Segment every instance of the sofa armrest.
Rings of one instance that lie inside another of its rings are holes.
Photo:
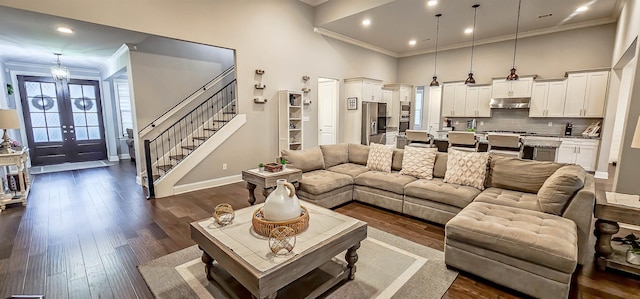
[[[562,216],[573,221],[577,225],[578,241],[578,263],[582,265],[589,262],[593,257],[589,248],[589,240],[592,230],[591,226],[593,218],[593,214],[595,203],[595,183],[593,175],[587,174],[585,178],[585,182],[584,187],[577,192],[571,200],[565,210]]]

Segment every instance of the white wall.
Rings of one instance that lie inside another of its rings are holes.
[[[543,78],[562,78],[566,71],[606,67],[610,67],[615,33],[615,23],[596,26],[519,39],[516,64],[519,76],[536,74]],[[491,83],[492,78],[503,78],[508,74],[513,62],[513,40],[475,46],[473,63],[474,77],[478,84]],[[433,71],[434,53],[421,55],[399,58],[398,76],[399,82],[418,86],[427,85],[432,81]],[[470,47],[445,51],[438,53],[438,79],[440,83],[451,81],[462,81],[466,79],[469,70],[470,60]]]
[[[314,13],[313,8],[297,0],[260,1],[206,0],[177,1],[169,0],[155,0],[153,5],[141,0],[127,1],[125,10],[121,1],[93,1],[63,0],[52,2],[13,0],[0,0],[0,4],[13,7],[178,39],[235,49],[238,84],[239,112],[247,115],[247,124],[180,182],[190,183],[239,174],[241,170],[256,166],[260,162],[272,161],[277,154],[277,105],[275,98],[277,90],[284,89],[300,90],[304,85],[301,78],[304,74],[310,77],[310,82],[317,82],[318,76],[341,79],[362,76],[378,78],[390,83],[396,82],[397,59],[325,37],[313,32]],[[304,126],[308,129],[304,136],[306,148],[317,145],[317,85],[313,84],[308,97],[312,102],[307,111],[311,118]],[[266,104],[254,104],[255,69],[264,69],[263,82],[267,87],[263,95],[270,100]],[[228,163],[228,171],[222,171],[221,163]]]
[[[609,163],[618,161],[618,157],[620,153],[623,134],[623,130],[625,122],[625,117],[630,98],[631,86],[636,66],[635,65],[635,59],[623,68],[621,79],[618,99],[615,115],[619,117],[614,117],[614,124],[611,141],[611,145],[609,155]]]

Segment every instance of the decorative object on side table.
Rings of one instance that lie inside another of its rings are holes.
[[[20,129],[20,123],[17,111],[10,109],[0,109],[0,129],[4,129],[2,140],[0,144],[0,154],[9,154],[14,152],[12,148],[12,144],[10,139],[7,133],[8,129]]]
[[[278,172],[283,170],[282,166],[281,164],[273,163],[269,163],[264,165],[264,170],[268,171],[269,172]]]
[[[640,265],[640,240],[632,233],[623,238],[621,237],[616,237],[612,238],[612,241],[620,242],[620,244],[631,246],[627,251],[626,256],[626,261],[631,264]]]
[[[218,224],[223,226],[231,223],[235,217],[235,213],[231,205],[226,203],[225,203],[217,205],[214,209],[213,216],[213,217],[216,222]]]
[[[264,165],[263,163],[259,163],[258,166],[258,168],[259,172],[263,172],[265,170]]]
[[[269,246],[272,252],[277,255],[287,254],[291,252],[295,246],[296,242],[296,235],[293,229],[289,227],[285,226],[279,226],[271,230],[269,237]],[[283,249],[287,252],[282,253]]]
[[[282,166],[283,171],[285,169],[286,169],[287,160],[285,158],[281,158],[280,162]]]

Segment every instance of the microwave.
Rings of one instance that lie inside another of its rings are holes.
[[[406,112],[408,114],[410,112],[411,108],[411,102],[407,101],[401,101],[400,104],[401,112]]]

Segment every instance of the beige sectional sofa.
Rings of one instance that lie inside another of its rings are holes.
[[[535,297],[566,298],[576,264],[584,264],[592,258],[588,246],[595,195],[594,179],[578,166],[518,159],[499,155],[491,156],[483,190],[468,186],[446,183],[444,179],[447,169],[448,153],[437,153],[433,173],[433,179],[420,179],[399,173],[402,168],[403,149],[394,149],[391,172],[371,171],[366,167],[370,147],[357,144],[337,144],[299,151],[284,150],[281,154],[290,165],[304,171],[296,194],[302,199],[330,208],[355,200],[445,225],[445,261],[448,265],[480,276]],[[569,188],[568,201],[557,203],[539,199],[566,193],[567,177],[573,189]]]

